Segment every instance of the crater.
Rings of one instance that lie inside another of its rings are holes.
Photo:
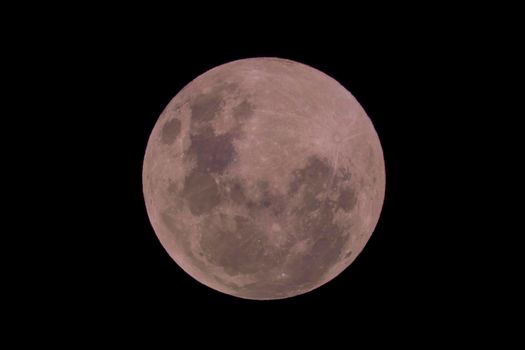
[[[235,227],[233,227],[223,220],[208,221],[202,233],[200,244],[207,260],[217,266],[223,267],[228,275],[233,276],[240,274],[251,274],[271,269],[282,263],[282,258],[277,254],[276,250],[269,246],[267,239],[254,222],[248,218],[240,216],[234,216]]]
[[[191,109],[191,113],[192,125],[196,122],[208,122],[212,120],[218,112],[222,109],[223,101],[220,91],[212,91],[211,93],[199,95],[192,101],[190,105]]]
[[[311,191],[307,190],[306,189],[302,197],[301,204],[302,204],[299,208],[299,213],[303,215],[307,215],[312,212],[320,208],[321,204],[321,201],[317,199],[315,195],[316,194]]]
[[[209,174],[193,170],[185,180],[182,192],[182,196],[186,201],[190,210],[193,215],[201,215],[210,211],[218,205],[220,201],[220,195],[218,187],[213,176]]]
[[[161,216],[163,222],[170,232],[176,235],[180,234],[179,233],[179,229],[176,226],[174,220],[173,220],[168,212],[163,212]]]
[[[314,242],[311,249],[290,257],[285,266],[285,268],[293,284],[307,288],[321,282],[323,277],[338,260],[347,238],[343,233],[340,228],[332,223],[328,223],[327,226],[321,227],[316,225],[315,233],[311,232]]]
[[[338,172],[337,175],[337,176],[340,181],[343,181],[347,182],[351,180],[352,176],[351,172],[346,168],[345,167],[341,167]]]
[[[245,297],[257,299],[265,299],[279,297],[286,298],[291,288],[295,288],[295,286],[284,279],[280,281],[276,280],[262,280],[251,283],[246,285],[241,288],[237,288],[240,294]]]
[[[247,100],[243,100],[242,102],[233,109],[233,115],[236,120],[240,122],[244,120],[248,119],[253,116],[254,112],[254,106]]]
[[[318,193],[322,191],[324,186],[328,184],[331,174],[332,169],[327,161],[316,156],[312,156],[308,158],[307,165],[303,168],[294,171],[293,174],[294,177],[290,184],[289,193],[293,194],[300,190],[301,187],[306,187],[311,193]]]
[[[298,230],[297,235],[299,239],[313,242],[312,246],[291,256],[286,266],[286,270],[295,284],[304,286],[302,288],[309,288],[319,281],[338,260],[348,236],[344,229],[334,222],[334,218],[335,212],[333,203],[329,200],[320,200],[315,197],[315,193],[311,188],[303,189],[301,205],[297,208],[296,216],[299,220],[297,224]],[[316,179],[314,183],[318,180],[317,175],[325,174],[325,171],[316,173],[309,171],[310,179]]]
[[[284,196],[271,193],[270,189],[270,185],[268,181],[261,180],[257,182],[256,186],[259,193],[258,197],[255,201],[251,201],[251,200],[246,203],[251,212],[251,216],[254,217],[260,215],[261,210],[265,210],[269,213],[276,217],[279,217],[285,214],[286,209],[287,205],[287,198]]]
[[[299,250],[289,253],[281,266],[278,270],[283,272],[279,274],[280,278],[267,274],[254,283],[248,284],[237,290],[244,296],[258,299],[262,299],[280,297],[287,297],[290,292],[305,291],[315,287],[323,283],[327,273],[339,259],[342,249],[347,239],[334,225],[330,225],[324,234],[319,237],[310,245],[304,249]]]
[[[332,171],[330,166],[326,161],[312,155],[305,167],[294,171],[292,180],[289,187],[289,194],[295,198],[297,203],[294,212],[298,217],[307,218],[314,214],[318,215],[321,209],[325,212],[330,209],[328,200],[323,198],[328,196],[329,192],[328,185],[331,180],[331,175]]]
[[[233,142],[233,136],[230,134],[215,135],[211,127],[207,127],[198,134],[191,136],[191,144],[188,151],[195,158],[197,163],[196,167],[197,171],[206,172],[222,173],[234,159],[236,154]]]
[[[199,123],[204,124],[214,119],[216,115],[222,111],[224,106],[224,99],[225,95],[239,95],[239,86],[235,83],[222,83],[213,88],[210,92],[196,96],[190,103],[192,126],[194,126]],[[246,112],[246,108],[242,109]]]
[[[191,248],[191,244],[189,240],[189,236],[191,235],[191,231],[189,231],[188,227],[185,223],[175,212],[173,208],[163,211],[160,218],[164,224],[171,233],[172,233],[173,241],[178,249],[182,250],[185,253],[181,256],[190,260],[192,265],[194,265],[202,271],[206,271],[206,267],[200,259],[196,258],[195,253]]]
[[[239,85],[237,83],[233,82],[226,82],[228,83],[223,83],[219,85],[219,86],[215,88],[215,91],[222,91],[228,94],[230,94],[235,95],[239,93],[240,89]]]
[[[161,139],[163,143],[169,145],[173,143],[179,135],[181,130],[181,124],[180,120],[176,119],[172,119],[164,124],[161,134]]]
[[[237,181],[233,181],[231,184],[230,188],[230,192],[229,192],[231,200],[235,203],[239,205],[244,205],[246,202],[246,198],[243,187],[241,182]]]
[[[337,201],[339,207],[341,208],[345,211],[351,211],[355,206],[357,202],[357,197],[355,191],[351,188],[345,188],[341,190],[340,190],[339,194],[338,203]]]
[[[161,219],[164,224],[172,234],[176,240],[178,245],[185,253],[187,255],[191,258],[193,257],[193,253],[190,247],[185,230],[181,226],[183,223],[179,220],[177,220],[173,217],[175,216],[172,210],[167,210],[161,213]]]

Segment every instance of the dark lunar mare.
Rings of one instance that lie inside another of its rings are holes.
[[[238,87],[234,84],[223,84],[206,94],[199,95],[190,102],[191,116],[190,145],[186,157],[195,161],[196,165],[185,179],[183,190],[181,194],[193,215],[202,215],[209,212],[221,202],[220,190],[216,182],[216,176],[222,174],[232,163],[236,156],[235,148],[233,143],[235,139],[241,136],[241,128],[242,124],[238,122],[235,128],[228,133],[217,135],[208,123],[223,111],[225,95],[238,93]],[[233,110],[234,117],[238,120],[248,118],[253,115],[252,105],[244,98]]]
[[[326,198],[332,191],[338,191],[338,177],[332,180],[333,169],[327,161],[319,157],[311,156],[305,167],[294,171],[289,193],[282,195],[270,194],[268,182],[262,181],[257,184],[261,197],[255,202],[247,199],[243,182],[238,179],[230,179],[228,186],[230,190],[228,199],[240,205],[246,205],[249,210],[248,217],[236,217],[236,230],[228,232],[217,226],[207,225],[204,230],[201,245],[209,261],[224,268],[226,273],[232,276],[243,274],[255,274],[257,281],[241,287],[229,286],[245,296],[256,298],[266,298],[277,295],[284,297],[291,287],[298,288],[313,288],[319,280],[339,259],[348,237],[348,232],[333,222],[335,210],[348,208],[348,198],[351,194],[345,194],[342,201],[334,201]],[[296,221],[293,226],[286,228],[295,232],[286,232],[293,240],[281,247],[277,247],[268,242],[267,235],[253,223],[264,212],[268,213],[278,222],[282,222],[284,217],[293,217]],[[291,246],[298,241],[309,241],[310,245],[305,251],[294,255],[289,254]],[[280,270],[286,277],[281,279],[276,278]],[[327,192],[329,185],[333,189]],[[288,206],[287,203],[297,203]]]

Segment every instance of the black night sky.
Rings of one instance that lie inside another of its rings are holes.
[[[353,313],[378,312],[385,309],[397,310],[405,305],[413,312],[422,311],[411,303],[444,287],[438,283],[441,263],[432,259],[441,234],[441,223],[431,219],[435,214],[434,197],[441,197],[441,185],[429,180],[429,173],[434,179],[445,168],[435,166],[445,145],[428,143],[434,136],[437,121],[442,118],[439,104],[444,97],[434,95],[436,86],[428,90],[428,81],[441,79],[441,68],[427,57],[439,54],[424,48],[412,47],[413,43],[389,43],[353,42],[351,47],[334,46],[323,42],[295,43],[263,41],[251,44],[221,43],[196,51],[184,49],[184,45],[130,40],[109,48],[109,55],[98,57],[96,68],[103,67],[101,72],[93,72],[97,80],[93,93],[97,101],[89,119],[90,127],[97,130],[96,137],[86,137],[85,151],[93,157],[90,170],[95,178],[91,195],[93,206],[87,215],[94,215],[99,219],[89,231],[88,241],[94,245],[93,260],[81,264],[89,276],[85,283],[102,303],[126,308],[131,299],[136,307],[180,310],[207,307],[225,312],[268,312],[272,310],[289,310],[293,313],[312,308],[317,311],[349,309]],[[163,108],[182,87],[200,74],[217,65],[236,59],[257,56],[283,57],[308,64],[334,77],[358,99],[374,123],[384,150],[387,178],[387,193],[381,219],[367,247],[351,267],[330,283],[310,293],[289,300],[259,302],[237,299],[217,292],[201,285],[181,270],[168,256],[158,241],[149,223],[143,201],[141,182],[142,161],[148,136]],[[439,300],[425,300],[422,307],[439,308]]]
[[[185,332],[177,324],[196,324],[206,329],[223,326],[226,332],[241,326],[252,330],[251,335],[265,328],[273,334],[296,324],[304,337],[317,327],[346,335],[355,325],[388,329],[402,327],[401,316],[410,331],[436,333],[436,328],[426,327],[427,322],[444,317],[458,324],[463,316],[477,314],[472,297],[471,284],[480,267],[464,254],[475,232],[470,225],[467,198],[477,190],[466,171],[480,152],[464,135],[477,135],[472,122],[475,116],[466,82],[476,82],[475,56],[469,51],[476,39],[471,37],[467,46],[465,35],[445,31],[437,22],[425,27],[425,21],[379,29],[371,25],[353,28],[340,21],[317,27],[306,25],[262,30],[261,23],[190,32],[183,27],[148,25],[138,20],[105,18],[96,22],[67,20],[67,25],[34,32],[22,42],[23,64],[29,75],[22,85],[31,87],[31,100],[39,109],[32,109],[19,102],[25,114],[37,110],[32,128],[44,141],[25,156],[41,160],[31,166],[43,174],[41,180],[30,181],[47,192],[38,198],[47,214],[29,221],[49,225],[50,231],[32,230],[37,241],[51,247],[44,252],[40,244],[32,244],[37,261],[24,260],[24,271],[28,271],[24,293],[43,323],[52,314],[67,322],[90,319],[98,325],[136,325],[165,319],[175,333]],[[386,197],[379,223],[365,249],[348,269],[323,287],[294,298],[272,301],[249,301],[225,295],[200,284],[177,266],[163,249],[148,220],[142,193],[142,163],[149,134],[166,104],[191,80],[213,67],[237,59],[261,56],[286,58],[310,65],[336,79],[356,97],[371,119],[381,140],[386,164]]]

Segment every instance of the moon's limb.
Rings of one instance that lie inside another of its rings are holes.
[[[167,106],[152,131],[144,159],[143,186],[148,214],[157,235],[172,258],[187,272],[200,282],[224,293],[251,299],[279,299],[301,294],[318,287],[336,276],[356,258],[368,240],[378,220],[384,198],[385,180],[383,153],[372,123],[354,97],[333,79],[310,67],[292,61],[270,58],[258,58],[232,62],[212,69],[188,84]]]

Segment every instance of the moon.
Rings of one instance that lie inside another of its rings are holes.
[[[240,298],[262,300],[288,298],[308,292],[321,286],[335,277],[351,264],[367,243],[379,219],[385,193],[385,173],[383,153],[379,138],[369,117],[351,93],[329,76],[309,66],[290,60],[275,58],[250,58],[227,63],[207,71],[184,87],[169,103],[158,119],[150,135],[145,154],[142,177],[144,198],[149,219],[160,242],[175,262],[197,281],[218,291]]]

